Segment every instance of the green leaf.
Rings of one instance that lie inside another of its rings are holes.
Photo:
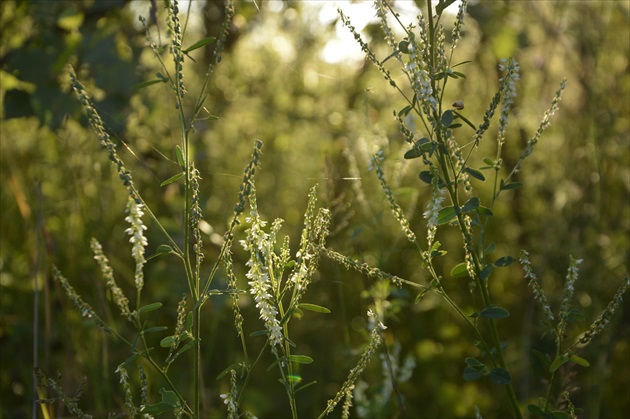
[[[232,370],[236,370],[235,371],[243,367],[242,366],[240,363],[233,363],[222,371],[218,376],[217,374],[216,380],[218,380],[225,376],[226,375]]]
[[[144,313],[156,310],[162,307],[163,304],[160,302],[155,302],[157,303],[152,303],[141,307],[136,311],[139,313]]]
[[[464,213],[472,211],[476,209],[480,205],[480,201],[478,197],[472,197],[465,203],[461,210],[462,213]]]
[[[409,112],[413,109],[411,105],[409,105],[405,107],[398,112],[398,117],[405,116],[407,116]],[[403,40],[402,42],[404,42]]]
[[[485,364],[473,357],[467,357],[465,361],[468,366],[474,368],[485,367]]]
[[[418,140],[419,146],[422,151],[432,152],[435,148],[436,144],[430,141],[426,138],[421,138],[423,139]],[[422,141],[425,140],[427,141]]]
[[[185,162],[183,157],[183,153],[179,145],[177,145],[176,148],[176,154],[178,162],[179,165],[181,169],[185,171],[186,169],[186,167]]]
[[[267,330],[259,330],[261,331],[252,332],[250,335],[250,337],[261,336],[269,334]]]
[[[484,376],[484,371],[469,367],[464,368],[464,372],[463,376],[466,381],[473,381],[478,379]]]
[[[495,164],[495,162],[491,159],[486,157],[486,158],[483,159],[483,162],[489,166],[494,166]]]
[[[454,207],[453,206],[449,206],[441,209],[438,214],[438,225],[441,225],[449,222],[455,218],[457,214]]]
[[[161,183],[160,186],[162,187],[172,183],[183,177],[185,173],[183,172],[181,172],[169,178]]]
[[[143,406],[140,411],[142,413],[151,413],[155,414],[164,412],[172,410],[174,408],[170,404],[162,402],[156,404]]]
[[[325,313],[327,314],[332,312],[327,308],[322,306],[321,306],[313,304],[303,303],[299,303],[298,307],[305,310],[313,311],[314,312]]]
[[[217,116],[211,114],[204,118],[200,118],[197,120],[206,120],[204,121],[211,120],[217,120],[221,119]]]
[[[399,51],[404,53],[407,54],[409,53],[409,41],[407,40],[401,40],[398,45],[398,49]],[[400,114],[399,115],[400,117]]]
[[[171,246],[162,244],[164,245],[159,245],[156,250],[156,253],[160,254],[163,253],[168,253],[172,251],[173,250]]]
[[[441,118],[441,122],[444,127],[449,128],[453,122],[454,118],[454,114],[451,110],[447,110],[442,114]]]
[[[171,347],[176,340],[175,336],[170,336],[163,338],[160,342],[160,346],[166,348]]]
[[[471,176],[481,181],[485,181],[485,177],[480,171],[473,169],[469,167],[465,167],[464,170],[466,172]]]
[[[492,211],[488,208],[480,205],[477,209],[477,213],[480,215],[493,216],[493,215]]]
[[[135,361],[138,357],[139,355],[138,353],[134,353],[134,354],[127,358],[121,365],[124,367],[128,366],[129,365]]]
[[[161,326],[159,327],[154,327],[143,330],[143,333],[149,333],[160,332],[164,331],[168,329],[166,326]]]
[[[566,354],[561,354],[563,355],[558,356],[551,364],[549,368],[549,373],[553,373],[563,365],[571,360],[570,359]]]
[[[135,89],[141,89],[150,86],[154,84],[160,83],[164,83],[166,81],[163,79],[154,79],[152,80],[146,81],[139,83],[136,84],[132,87]]]
[[[459,77],[460,78],[466,78],[466,75],[463,73],[455,71],[451,71],[451,73],[449,73],[453,76],[457,76],[453,78],[455,78]]]
[[[503,267],[511,265],[515,260],[513,257],[509,256],[505,256],[498,259],[498,260],[494,262],[494,265],[498,267]]]
[[[186,321],[186,330],[190,333],[192,334],[193,319],[193,315],[192,311],[188,313]]]
[[[179,404],[179,400],[175,392],[164,389],[166,388],[162,388],[158,391],[162,396],[162,402],[167,404],[173,407],[177,407]]]
[[[466,262],[463,262],[458,264],[451,270],[451,276],[455,278],[468,277],[467,264]]]
[[[210,36],[202,39],[198,41],[186,49],[181,52],[186,53],[202,47],[206,45],[215,41],[215,37]]]
[[[486,308],[480,312],[480,317],[482,317],[492,319],[498,319],[505,318],[509,316],[509,311],[503,308],[495,306],[486,307]]]
[[[417,148],[415,147],[409,150],[404,154],[404,158],[407,159],[412,159],[417,158],[422,156],[422,152]]]
[[[178,350],[176,354],[177,357],[183,353],[184,352],[192,348],[194,345],[196,341],[195,340],[191,340]]]
[[[585,367],[589,367],[590,365],[590,363],[585,359],[577,355],[573,354],[572,354],[569,356],[570,360],[579,365]]]
[[[500,188],[502,190],[507,190],[520,188],[522,185],[522,183],[520,182],[511,182],[513,183],[506,184],[502,184]]]
[[[528,407],[528,411],[531,413],[540,417],[543,417],[545,412],[544,412],[542,408],[541,408],[537,405],[533,404],[529,404]]]
[[[484,280],[488,278],[491,274],[493,269],[493,265],[485,265],[481,272],[480,273],[480,279]]]
[[[308,383],[303,385],[298,388],[295,389],[295,393],[299,393],[298,392],[303,390],[307,388],[312,386],[313,385],[317,384],[317,381],[312,381]]]
[[[501,385],[508,385],[511,381],[511,377],[510,373],[506,369],[500,368],[493,368],[489,374],[490,379],[495,383]]]
[[[286,357],[289,361],[302,364],[309,364],[313,362],[313,360],[311,357],[303,355],[290,355]]]
[[[431,184],[432,184],[433,175],[432,175],[430,171],[423,171],[419,173],[419,178],[426,183]]]

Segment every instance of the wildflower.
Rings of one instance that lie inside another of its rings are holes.
[[[391,209],[394,215],[399,222],[403,231],[410,242],[415,242],[416,238],[415,234],[411,229],[408,221],[405,217],[403,211],[395,200],[392,192],[386,181],[384,173],[381,165],[382,159],[382,150],[380,152],[373,156],[370,162],[370,168],[374,167],[382,187],[390,203]]]
[[[630,277],[626,277],[626,278],[618,290],[613,298],[597,319],[592,323],[588,330],[577,342],[582,345],[587,345],[593,338],[599,334],[610,321],[611,318],[621,303],[623,295],[630,287]]]
[[[273,243],[269,240],[269,235],[262,230],[267,223],[258,216],[254,184],[250,196],[251,216],[246,219],[251,225],[247,232],[247,239],[241,242],[245,249],[250,252],[250,258],[246,265],[250,267],[246,276],[249,280],[250,292],[253,296],[260,313],[260,317],[269,333],[270,342],[272,346],[281,344],[283,340],[282,328],[277,317],[278,311],[274,304],[272,292],[272,281],[270,274],[273,255]]]
[[[570,258],[569,267],[567,273],[562,297],[562,301],[559,314],[558,336],[559,340],[563,336],[566,329],[568,317],[570,310],[570,305],[574,292],[574,285],[578,275],[578,265],[582,263],[583,259],[574,259],[571,255]]]
[[[535,298],[542,307],[544,312],[546,316],[549,320],[553,321],[555,317],[552,312],[551,308],[543,291],[534,273],[531,268],[531,264],[529,258],[529,254],[526,250],[521,250],[519,258],[519,261],[521,264],[525,273],[525,279],[528,279],[528,284],[532,289]]]
[[[144,231],[148,228],[142,223],[142,217],[144,213],[142,209],[144,207],[129,195],[126,211],[129,215],[124,219],[132,225],[124,231],[131,236],[128,242],[132,243],[132,255],[136,263],[135,278],[135,282],[138,293],[142,290],[144,283],[143,267],[146,262],[144,255],[145,249],[148,243],[147,239],[144,235]]]
[[[228,418],[233,419],[238,418],[238,396],[236,382],[236,372],[233,368],[230,372],[231,376],[230,385],[230,392],[219,395],[224,400],[224,404],[227,405],[228,413]]]

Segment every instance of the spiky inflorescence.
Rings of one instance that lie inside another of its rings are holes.
[[[224,403],[227,407],[228,413],[227,417],[230,419],[236,419],[239,417],[238,412],[238,396],[236,376],[236,372],[233,368],[230,372],[230,392],[219,395],[223,399]]]
[[[505,142],[506,133],[508,125],[508,119],[509,111],[513,105],[516,95],[516,82],[518,82],[520,78],[519,72],[520,68],[517,61],[513,59],[502,59],[499,68],[501,72],[505,71],[505,75],[500,79],[503,99],[500,113],[497,154],[497,158],[500,158],[502,147]]]
[[[227,283],[228,289],[235,290],[238,288],[237,279],[234,273],[233,268],[233,264],[230,247],[228,248],[224,256],[223,260],[227,276]],[[235,327],[237,331],[238,336],[244,337],[242,325],[244,320],[240,310],[238,302],[239,300],[239,294],[235,292],[231,294],[233,311]]]
[[[75,395],[75,397],[68,397],[60,384],[61,378],[59,373],[56,380],[47,376],[43,371],[36,367],[35,366],[34,371],[38,379],[42,385],[51,389],[58,400],[64,404],[73,417],[83,419],[92,419],[92,415],[86,414],[78,407],[77,400],[86,382],[86,378],[84,377],[77,392],[79,395]]]
[[[624,281],[613,298],[597,319],[590,325],[589,330],[576,342],[582,345],[586,345],[591,342],[593,338],[599,334],[610,321],[613,315],[621,303],[623,298],[623,296],[630,286],[630,277],[626,277]]]
[[[129,417],[136,417],[137,413],[137,409],[133,402],[133,398],[127,370],[124,368],[123,363],[117,367],[116,371],[120,376],[120,384],[122,385],[125,396],[125,405],[128,410]]]
[[[83,317],[91,319],[108,334],[112,334],[111,328],[100,318],[89,304],[85,302],[56,267],[57,266],[52,267],[54,277],[62,286],[66,294],[72,301]]]
[[[391,209],[395,217],[400,224],[403,232],[411,243],[416,243],[416,238],[415,234],[411,229],[409,223],[400,207],[396,201],[391,190],[385,178],[381,163],[383,158],[382,155],[382,151],[379,152],[371,158],[371,167],[374,167],[378,178],[390,204]]]
[[[544,292],[533,271],[531,265],[529,258],[529,253],[525,250],[521,250],[519,260],[525,273],[525,277],[528,281],[528,283],[532,290],[536,301],[540,304],[546,317],[552,322],[555,318]]]
[[[570,312],[571,304],[575,289],[575,285],[578,275],[578,265],[582,263],[583,259],[574,259],[571,255],[568,268],[562,295],[562,301],[559,314],[558,337],[559,341],[565,333],[568,322],[568,317]]]
[[[376,326],[372,330],[370,336],[370,341],[356,366],[349,373],[348,377],[335,397],[327,402],[327,406],[321,416],[330,414],[342,398],[347,397],[352,391],[357,380],[363,372],[370,360],[370,359],[380,346],[382,342],[381,333],[385,327],[379,321]]]
[[[388,280],[394,283],[396,286],[401,287],[403,280],[397,276],[387,273],[362,262],[355,260],[337,252],[324,247],[323,251],[328,257],[346,267],[346,269],[351,269],[369,276],[375,278]]]
[[[429,248],[431,247],[434,241],[437,230],[439,212],[442,208],[442,203],[444,200],[444,190],[439,187],[439,177],[437,168],[431,164],[430,169],[432,177],[432,192],[431,199],[427,205],[427,210],[422,214],[427,220],[427,240]]]
[[[561,99],[562,92],[566,86],[566,79],[563,79],[554,97],[548,110],[544,114],[542,119],[533,137],[529,139],[525,148],[522,152],[511,174],[518,172],[520,169],[524,160],[531,154],[542,134],[551,124],[551,118],[559,108],[559,103]]]
[[[329,231],[328,229],[331,219],[330,210],[321,207],[315,215],[315,208],[317,200],[316,195],[316,187],[312,187],[309,193],[309,198],[305,214],[304,227],[301,234],[300,247],[296,255],[297,263],[288,281],[288,285],[295,288],[293,299],[293,303],[298,303],[311,281],[312,276],[317,269],[320,257],[320,251],[325,245],[325,241]],[[288,240],[283,248],[288,252]],[[285,258],[290,255],[285,253]],[[282,263],[282,259],[278,262]]]
[[[183,81],[183,69],[184,55],[182,51],[182,35],[181,26],[178,15],[179,13],[179,9],[177,0],[165,0],[164,3],[167,10],[169,19],[167,20],[168,31],[167,35],[171,38],[170,52],[173,58],[175,69],[175,85],[174,87],[179,99],[184,98],[186,91]],[[179,100],[177,101],[177,107],[179,107]]]
[[[126,212],[129,214],[125,219],[131,226],[124,231],[131,236],[128,242],[132,243],[132,256],[136,263],[135,274],[134,276],[136,288],[139,294],[144,285],[144,277],[143,268],[146,261],[144,254],[148,243],[147,239],[144,235],[144,231],[148,228],[143,224],[142,217],[144,214],[143,205],[130,197],[129,197],[127,204]]]
[[[261,219],[257,210],[255,188],[253,184],[249,198],[251,211],[247,221],[251,223],[250,227],[247,231],[247,239],[240,242],[250,254],[250,258],[246,265],[250,268],[246,276],[249,280],[250,292],[254,297],[256,305],[260,312],[260,316],[269,334],[269,340],[272,346],[279,345],[283,342],[282,328],[277,317],[279,312],[274,301],[274,279],[269,276],[273,274],[272,258],[274,243],[270,243],[269,236],[264,230],[266,222]]]
[[[171,345],[170,344],[169,354],[165,362],[167,368],[176,359],[178,355],[175,351],[180,343],[186,338],[186,319],[187,315],[186,304],[187,298],[185,294],[182,297],[182,298],[178,304],[176,324],[175,331]]]
[[[91,100],[82,83],[79,81],[73,68],[70,65],[69,70],[72,87],[76,94],[88,119],[90,126],[97,135],[100,142],[101,146],[107,150],[110,161],[115,165],[120,178],[123,184],[128,190],[129,195],[137,202],[140,203],[140,198],[133,183],[131,173],[125,167],[123,162],[116,153],[116,146],[111,140],[109,135],[104,128],[104,124],[100,116],[92,104]]]
[[[340,8],[338,12],[344,25],[348,28],[354,37],[361,47],[362,51],[366,54],[367,58],[377,67],[384,77],[390,84],[391,86],[395,87],[397,86],[395,81],[392,77],[391,74],[376,57],[373,52],[362,38],[355,28],[351,23],[349,19],[343,12]]]
[[[199,224],[203,217],[201,208],[199,202],[199,180],[201,179],[199,170],[195,168],[193,162],[190,172],[192,196],[191,199],[190,223],[192,230],[194,240],[193,249],[196,255],[196,262],[198,268],[205,257],[202,251],[203,243]]]
[[[456,18],[454,24],[453,31],[452,29],[451,52],[456,48],[458,43],[461,38],[462,28],[464,24],[464,20],[468,2],[467,0],[461,0]]]
[[[91,238],[91,247],[94,254],[94,258],[99,264],[103,277],[106,281],[107,288],[109,288],[115,303],[119,307],[121,314],[131,321],[133,317],[129,307],[129,301],[117,284],[114,278],[113,271],[106,256],[105,256],[101,245],[95,238]]]

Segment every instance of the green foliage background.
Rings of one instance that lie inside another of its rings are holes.
[[[176,184],[161,188],[158,183],[178,172],[174,151],[178,127],[167,87],[133,90],[133,84],[153,78],[157,67],[136,19],[139,13],[147,16],[149,2],[2,1],[0,57],[1,135],[0,337],[2,418],[30,415],[32,396],[34,276],[39,289],[38,363],[45,371],[61,371],[65,388],[72,391],[86,374],[89,383],[80,405],[97,416],[120,408],[124,400],[113,371],[128,355],[78,314],[49,273],[53,262],[104,318],[118,323],[88,247],[90,237],[99,238],[123,287],[132,290],[133,266],[123,220],[126,197],[70,91],[65,64],[76,65],[105,121],[121,144],[119,148],[146,200],[172,232],[181,231],[181,198]],[[278,216],[288,220],[284,231],[297,238],[309,188],[318,182],[321,200],[334,211],[334,225],[329,247],[420,284],[427,279],[412,248],[405,240],[373,173],[367,170],[369,155],[383,147],[387,177],[417,234],[425,231],[424,208],[431,189],[418,180],[419,163],[402,161],[406,146],[391,115],[403,102],[367,61],[328,64],[319,53],[334,34],[336,21],[324,26],[306,1],[239,3],[226,52],[214,75],[208,110],[221,119],[197,125],[195,141],[196,165],[201,171],[208,260],[215,257],[235,201],[241,174],[256,137],[266,142],[257,185],[260,209],[268,221]],[[629,9],[628,2],[505,2],[471,4],[457,61],[473,60],[462,68],[467,75],[447,92],[448,100],[465,100],[466,111],[477,122],[498,85],[497,60],[514,55],[522,69],[515,112],[511,118],[507,147],[513,160],[535,129],[561,78],[569,78],[559,113],[518,179],[526,185],[497,206],[493,235],[499,256],[529,249],[535,269],[556,307],[570,254],[583,259],[575,297],[588,320],[579,325],[582,330],[601,312],[627,273],[630,253],[630,144]],[[473,354],[472,338],[448,309],[429,297],[414,306],[412,294],[383,287],[397,316],[387,319],[389,338],[401,342],[401,355],[414,354],[418,362],[412,379],[401,387],[410,417],[471,417],[477,404],[483,414],[502,394],[490,383],[465,383],[462,378],[465,357]],[[302,352],[316,361],[302,370],[303,378],[319,382],[297,399],[304,418],[317,414],[336,390],[357,358],[352,350],[365,342],[363,322],[371,285],[369,281],[324,259],[319,280],[310,287],[310,302],[330,307],[331,316],[305,316],[294,336]],[[619,417],[630,409],[630,310],[626,302],[605,333],[581,355],[591,361],[590,369],[576,367],[574,404],[584,408],[584,417]],[[508,362],[514,367],[520,399],[534,401],[543,385],[530,349],[549,350],[549,341],[540,338],[539,313],[518,267],[513,265],[494,277],[493,292],[512,315],[499,325],[509,341]],[[227,391],[227,380],[214,380],[224,368],[240,359],[228,298],[217,298],[205,307],[203,355],[206,413],[224,415],[218,395]],[[147,293],[173,310],[186,286],[183,275],[161,257],[146,266]],[[261,417],[279,417],[288,411],[281,387],[271,373],[255,375],[243,405]],[[221,24],[221,2],[196,3],[203,18],[189,25],[189,42],[216,32]],[[446,275],[462,258],[458,235],[445,232],[439,239],[450,252],[442,261]],[[198,88],[209,54],[192,55],[200,64],[187,67],[188,91]],[[376,25],[368,25],[363,31],[382,59],[389,54]],[[467,282],[448,278],[451,295],[462,302],[467,298]],[[162,238],[148,225],[149,255]],[[366,376],[376,383],[381,380],[377,361]],[[249,310],[249,333],[257,313]],[[154,325],[167,324],[165,311]],[[394,415],[395,405],[381,414]]]

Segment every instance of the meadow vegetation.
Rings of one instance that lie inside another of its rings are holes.
[[[629,386],[630,326],[624,295],[629,287],[630,225],[629,5],[623,3],[503,2],[457,3],[453,14],[445,10],[452,2],[366,2],[375,19],[360,27],[350,2],[342,2],[331,21],[310,2],[165,2],[123,3],[76,2],[2,2],[2,163],[0,276],[2,317],[0,321],[2,416],[151,417],[619,417],[630,408]],[[364,59],[326,60],[321,53],[340,30],[352,35]]]

